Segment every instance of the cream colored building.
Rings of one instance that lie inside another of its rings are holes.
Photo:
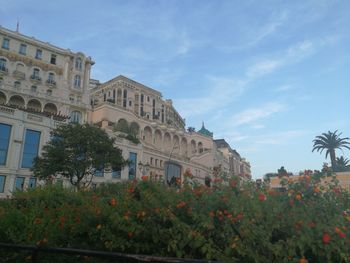
[[[87,121],[90,109],[90,102],[88,90],[91,66],[94,62],[88,57],[81,53],[74,53],[70,50],[62,49],[58,47],[1,27],[0,32],[0,197],[5,197],[9,195],[16,189],[23,189],[37,185],[36,179],[32,177],[29,169],[35,156],[40,153],[42,146],[50,139],[50,130],[67,121],[82,122]]]
[[[184,172],[189,169],[195,178],[202,183],[210,181],[214,168],[219,166],[228,174],[232,174],[232,161],[216,144],[211,133],[203,127],[197,132],[193,131],[189,132],[185,130],[185,121],[175,109],[171,99],[163,99],[161,92],[123,76],[119,76],[104,83],[90,79],[91,66],[95,63],[90,58],[79,52],[75,53],[68,49],[63,49],[28,36],[0,27],[0,197],[10,196],[13,191],[34,187],[39,183],[32,176],[30,170],[34,157],[41,154],[41,149],[50,138],[50,131],[62,123],[71,122],[99,124],[112,137],[116,137],[116,144],[122,151],[124,158],[130,160],[131,164],[120,171],[103,170],[96,173],[93,180],[93,185],[105,182],[115,182],[148,176],[153,180],[160,180],[170,184],[183,179]]]

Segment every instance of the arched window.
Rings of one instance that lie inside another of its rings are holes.
[[[80,70],[82,69],[82,59],[81,58],[77,58],[75,62],[75,69]]]
[[[55,79],[55,74],[50,72],[48,76],[48,78],[47,83],[50,84],[56,84]]]
[[[16,66],[16,71],[23,72],[24,72],[24,65],[20,63],[17,63]]]
[[[76,88],[80,88],[81,86],[81,77],[78,75],[76,75],[74,79],[74,87]]]
[[[34,68],[33,71],[33,73],[31,77],[33,80],[41,80],[40,75],[40,70],[36,68]]]
[[[70,118],[70,122],[73,123],[81,123],[82,121],[82,114],[78,111],[74,111],[72,112],[71,113]]]
[[[5,59],[1,58],[0,61],[0,71],[2,71],[7,72],[6,63],[7,61]]]

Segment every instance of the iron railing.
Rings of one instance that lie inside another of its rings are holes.
[[[10,251],[29,251],[29,255],[26,257],[28,262],[36,263],[43,262],[49,262],[47,261],[40,261],[40,254],[55,254],[64,255],[79,256],[91,258],[104,259],[108,260],[108,262],[134,262],[139,263],[144,262],[167,263],[187,263],[191,262],[198,263],[222,263],[224,262],[216,261],[204,260],[188,259],[169,257],[163,257],[146,255],[132,254],[91,250],[71,248],[54,248],[29,245],[22,245],[14,244],[0,243],[0,262],[8,262],[6,258],[3,253],[9,254]],[[73,262],[75,262],[72,257]]]

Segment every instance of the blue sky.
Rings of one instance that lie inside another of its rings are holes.
[[[0,25],[15,30],[17,18],[20,22],[20,32],[54,44],[90,55],[96,62],[92,71],[92,77],[103,82],[121,74],[162,92],[164,98],[172,98],[176,108],[186,119],[187,126],[193,126],[199,129],[203,120],[208,129],[214,132],[214,138],[225,138],[239,153],[250,161],[254,178],[262,177],[266,172],[275,172],[282,164],[289,171],[296,173],[305,169],[320,169],[326,158],[318,153],[311,153],[313,137],[324,132],[338,130],[343,132],[343,136],[350,137],[350,1],[244,1],[184,0],[104,1],[100,0],[78,1],[28,1],[2,0],[0,7]],[[336,153],[350,159],[350,150]]]

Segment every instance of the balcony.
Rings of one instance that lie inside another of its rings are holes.
[[[17,70],[16,69],[13,73],[13,75],[16,79],[20,80],[24,80],[25,78],[25,73]]]
[[[53,79],[49,79],[46,81],[46,85],[47,85],[51,87],[56,87],[56,81],[52,80]]]
[[[0,75],[7,75],[8,73],[8,68],[7,68],[3,65],[1,65],[0,68]]]
[[[35,75],[31,75],[30,78],[31,81],[35,83],[40,84],[42,80],[39,76]]]

